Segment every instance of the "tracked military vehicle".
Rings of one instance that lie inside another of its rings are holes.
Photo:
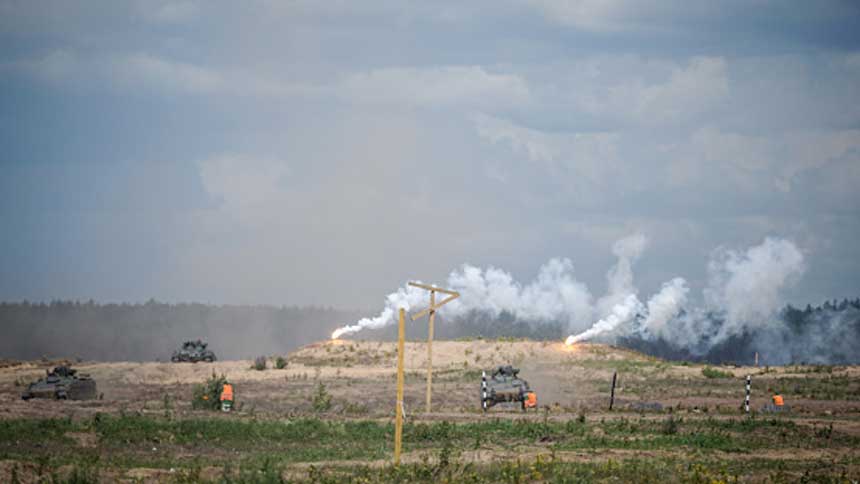
[[[195,341],[188,341],[184,342],[181,348],[173,353],[171,360],[173,362],[191,362],[195,363],[201,361],[208,362],[212,362],[216,360],[215,354],[211,350],[207,349],[207,343],[203,342],[200,339]]]
[[[537,407],[537,396],[529,387],[528,382],[518,377],[519,370],[507,364],[506,366],[500,366],[488,377],[486,371],[482,371],[481,394],[481,406],[484,411],[497,404],[507,402],[519,402],[523,411]]]
[[[50,371],[46,371],[46,376],[29,385],[27,389],[22,395],[22,400],[28,400],[32,398],[48,398],[62,400],[80,400],[95,399],[97,391],[95,382],[89,375],[76,373],[78,371],[65,366],[59,366]]]

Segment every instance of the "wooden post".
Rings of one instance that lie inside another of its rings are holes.
[[[397,384],[397,392],[395,414],[395,435],[394,464],[399,465],[400,461],[402,434],[403,412],[404,360],[405,319],[405,311],[402,307],[399,311],[398,342]]]
[[[427,354],[426,403],[426,413],[431,413],[432,388],[432,373],[433,369],[432,362],[432,346],[434,335],[435,300],[435,290],[430,292],[430,305],[431,309],[429,315]]]
[[[614,403],[615,390],[616,386],[617,372],[613,372],[613,374],[611,386],[611,391],[609,409],[611,411],[613,407]]]
[[[432,342],[434,334],[434,319],[436,310],[459,296],[458,292],[445,289],[430,285],[414,282],[409,282],[408,285],[424,289],[430,291],[430,307],[410,316],[413,321],[422,317],[426,314],[429,314],[428,338],[427,378],[426,405],[425,409],[428,414],[431,410],[432,386]],[[449,295],[437,304],[435,297],[436,291]]]

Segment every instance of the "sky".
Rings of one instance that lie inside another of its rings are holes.
[[[624,0],[360,1],[0,1],[0,300],[192,301],[225,304],[321,305],[342,308],[379,308],[384,296],[408,280],[440,281],[463,264],[498,267],[527,283],[550,258],[570,258],[577,278],[598,294],[605,290],[615,240],[642,233],[650,243],[634,268],[638,288],[650,294],[674,276],[684,276],[694,290],[707,284],[708,259],[718,250],[743,250],[770,237],[788,238],[802,250],[808,269],[786,297],[799,304],[860,295],[860,6],[850,1],[676,1]]]

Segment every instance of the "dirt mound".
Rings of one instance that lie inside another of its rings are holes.
[[[9,359],[0,359],[0,369],[5,368],[17,367],[23,364],[23,362],[17,360]]]
[[[562,342],[521,340],[495,340],[475,339],[473,340],[437,341],[433,342],[433,358],[434,368],[491,367],[504,364],[521,365],[537,364],[548,365],[581,361],[624,361],[655,362],[660,360],[634,351],[602,344],[587,343],[565,346]],[[307,345],[290,354],[289,361],[309,366],[390,366],[396,364],[397,346],[395,342],[332,340]],[[407,369],[426,368],[426,342],[407,341],[405,345],[405,361]]]

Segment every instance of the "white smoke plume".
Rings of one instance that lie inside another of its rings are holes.
[[[706,308],[693,308],[682,315],[689,291],[685,279],[678,277],[664,284],[661,290],[650,299],[646,307],[640,309],[638,324],[624,325],[621,316],[626,315],[623,304],[620,316],[615,314],[619,306],[614,306],[610,316],[599,321],[587,331],[567,338],[568,344],[601,336],[616,336],[621,328],[631,334],[636,330],[640,337],[647,339],[661,339],[699,354],[730,337],[763,329],[769,325],[783,325],[776,313],[784,303],[780,296],[783,290],[798,279],[805,269],[803,254],[792,241],[768,237],[761,244],[750,248],[745,252],[718,250],[708,265],[710,284],[703,292]],[[618,242],[615,251],[619,256],[619,263],[610,273],[610,297],[614,289],[622,288],[628,291],[625,302],[636,298],[636,291],[632,284],[632,274],[626,274],[624,264],[636,257],[624,257],[640,252],[644,244],[630,244],[632,251],[617,250]]]
[[[598,313],[605,315],[610,313],[616,305],[623,303],[629,294],[636,294],[636,289],[633,283],[633,274],[632,267],[634,262],[641,256],[647,245],[648,241],[644,234],[636,233],[619,240],[613,245],[613,252],[618,259],[616,263],[607,273],[607,281],[608,285],[607,294],[598,301],[597,306]]]
[[[667,325],[678,316],[686,302],[689,289],[685,280],[679,276],[662,285],[662,289],[647,302],[647,316],[642,325],[642,329],[646,337],[652,336],[660,338],[669,339],[673,329]]]
[[[377,329],[385,326],[393,322],[396,316],[396,312],[399,308],[403,308],[408,311],[414,306],[422,303],[426,297],[426,292],[422,289],[411,286],[406,286],[391,294],[386,297],[386,304],[383,310],[378,316],[371,318],[362,318],[353,325],[349,325],[336,329],[332,334],[331,338],[336,339],[343,335],[355,333],[363,329]]]
[[[484,269],[466,264],[450,273],[444,287],[460,292],[460,297],[442,308],[440,314],[455,319],[477,312],[496,318],[507,312],[517,321],[526,323],[565,322],[570,330],[580,332],[567,337],[566,344],[595,339],[611,340],[618,337],[634,335],[646,340],[662,340],[700,355],[719,343],[733,336],[764,330],[779,332],[784,324],[776,315],[784,303],[781,297],[782,291],[798,280],[805,268],[804,255],[793,242],[778,238],[766,238],[763,243],[743,251],[717,250],[708,265],[709,283],[702,293],[703,305],[690,307],[690,290],[684,277],[676,277],[663,284],[662,288],[644,304],[639,299],[633,276],[633,265],[647,246],[647,238],[641,234],[635,234],[615,242],[613,249],[618,261],[607,273],[607,293],[595,303],[587,287],[575,279],[573,262],[569,259],[552,259],[541,267],[536,279],[525,285],[515,281],[510,273],[494,267]],[[397,308],[425,308],[429,301],[426,291],[408,285],[386,297],[385,306],[377,317],[363,319],[334,331],[332,338],[355,333],[363,329],[377,329],[395,322]]]
[[[439,309],[439,315],[455,318],[476,310],[496,318],[503,312],[511,313],[518,321],[533,323],[556,321],[567,321],[571,329],[584,327],[592,321],[592,298],[586,286],[575,279],[573,263],[568,259],[552,259],[541,267],[535,280],[524,286],[514,280],[510,273],[494,267],[483,269],[466,264],[451,273],[443,287],[459,292],[461,296]],[[385,306],[377,317],[362,319],[354,324],[340,328],[332,334],[332,338],[355,333],[363,329],[378,329],[394,322],[397,309],[402,307],[407,310],[426,307],[429,302],[428,293],[424,290],[407,286],[387,296]]]
[[[567,338],[565,342],[566,345],[571,345],[580,341],[587,340],[600,335],[610,334],[631,321],[643,308],[641,303],[634,294],[630,294],[620,303],[615,305],[608,316],[600,320],[589,329],[577,335],[572,335]]]
[[[755,330],[773,322],[773,317],[784,302],[780,297],[781,291],[798,280],[805,270],[804,256],[795,244],[787,240],[768,237],[762,244],[749,249],[744,253],[728,250],[718,251],[708,266],[710,277],[709,287],[704,291],[705,300],[710,310],[725,313],[725,320],[714,338],[716,343],[731,336],[740,334],[747,330]]]

